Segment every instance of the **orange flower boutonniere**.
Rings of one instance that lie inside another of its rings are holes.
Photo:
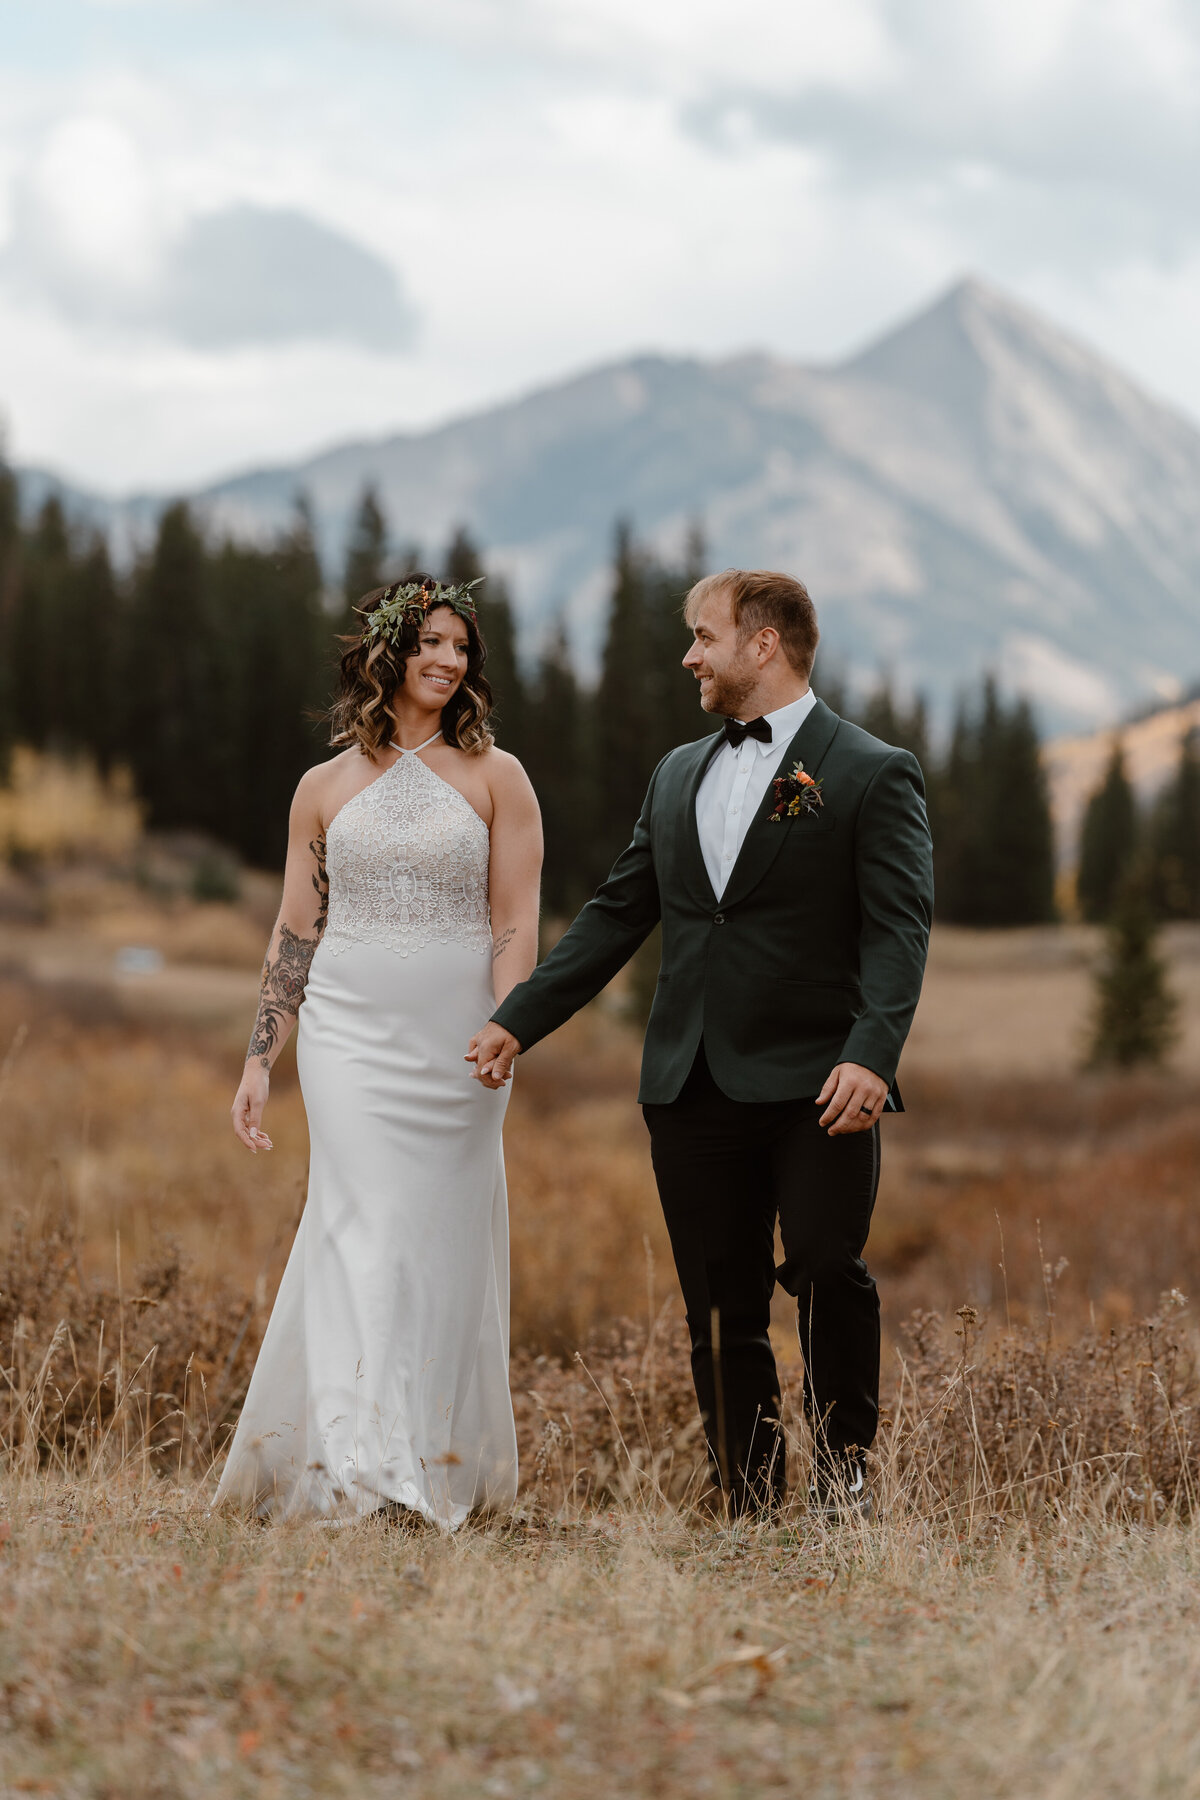
[[[821,792],[822,783],[807,773],[802,762],[797,762],[790,775],[776,777],[774,783],[775,805],[770,817],[772,823],[819,812],[824,804]]]

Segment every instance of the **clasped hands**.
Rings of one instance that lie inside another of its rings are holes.
[[[888,1084],[872,1071],[860,1065],[846,1062],[834,1066],[815,1103],[824,1108],[818,1123],[832,1135],[846,1135],[871,1129],[883,1112],[888,1092]],[[512,1034],[494,1022],[490,1022],[471,1038],[465,1060],[475,1064],[474,1077],[489,1089],[500,1089],[510,1080],[515,1059],[521,1051],[521,1044]]]
[[[505,1085],[511,1077],[513,1062],[522,1049],[518,1039],[492,1020],[471,1038],[465,1058],[466,1062],[475,1062],[474,1078],[487,1088],[497,1089]]]

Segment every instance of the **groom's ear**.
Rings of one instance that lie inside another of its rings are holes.
[[[753,636],[760,666],[766,665],[778,652],[781,641],[780,633],[772,626],[763,626]]]

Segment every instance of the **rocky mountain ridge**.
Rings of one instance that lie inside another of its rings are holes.
[[[703,523],[712,565],[781,566],[804,577],[819,606],[827,660],[865,685],[885,671],[904,688],[923,691],[944,719],[957,692],[987,667],[1035,701],[1044,728],[1062,732],[1107,724],[1155,696],[1168,700],[1200,672],[1200,430],[1066,334],[999,291],[970,279],[855,357],[834,367],[806,367],[758,353],[717,361],[646,355],[598,369],[434,430],[345,445],[303,462],[234,476],[193,496],[214,527],[257,538],[284,525],[300,491],[308,496],[328,568],[335,572],[363,483],[374,481],[397,538],[437,548],[464,522],[510,579],[528,646],[561,613],[585,668],[594,660],[603,622],[614,519],[624,517],[664,555],[677,552],[693,519]],[[149,530],[162,497],[148,496],[109,506],[75,496],[125,544]],[[29,473],[25,493],[43,492],[48,478]]]

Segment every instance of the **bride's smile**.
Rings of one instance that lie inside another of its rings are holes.
[[[462,619],[449,607],[442,606],[431,611],[419,638],[416,651],[408,660],[405,683],[395,696],[394,709],[398,717],[406,700],[415,700],[424,710],[443,707],[459,688],[466,674],[468,653],[468,635]]]

